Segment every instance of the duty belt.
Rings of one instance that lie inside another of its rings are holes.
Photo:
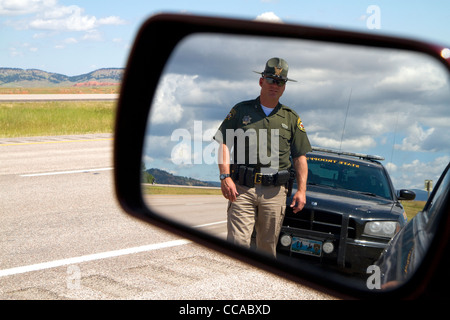
[[[231,172],[231,176],[234,181],[240,184],[251,188],[258,184],[265,186],[278,186],[285,185],[289,182],[290,176],[290,172],[287,170],[283,170],[273,174],[266,174],[260,173],[258,169],[252,167],[248,167],[241,165],[232,166]]]

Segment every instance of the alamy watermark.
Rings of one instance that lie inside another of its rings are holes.
[[[370,265],[367,269],[367,274],[370,274],[366,282],[366,284],[367,288],[371,290],[374,289],[381,289],[381,271],[379,266],[375,265]]]
[[[280,139],[280,134],[278,129],[261,129],[257,130],[251,128],[247,130],[240,129],[225,129],[225,136],[219,131],[215,134],[216,141],[212,141],[204,147],[203,143],[212,132],[203,132],[202,121],[194,121],[193,135],[188,129],[178,129],[174,130],[171,136],[171,141],[179,142],[172,148],[171,155],[171,160],[175,165],[206,164],[222,164],[224,158],[221,154],[221,144],[217,141],[225,141],[230,153],[230,164],[255,164],[259,163],[275,170],[279,169]],[[270,142],[270,152],[269,149],[269,140]]]
[[[379,6],[377,5],[371,5],[367,7],[366,13],[370,15],[366,18],[366,25],[368,29],[381,29],[381,11]]]
[[[78,266],[74,265],[68,265],[66,273],[67,271],[66,283],[67,289],[73,290],[76,289],[80,289],[81,287],[81,270]]]

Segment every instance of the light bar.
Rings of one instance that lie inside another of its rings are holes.
[[[349,152],[339,151],[328,149],[317,147],[312,147],[313,152],[314,151],[318,151],[336,154],[338,155],[342,155],[358,157],[363,159],[374,160],[381,160],[379,161],[385,160],[385,158],[377,155],[370,155],[366,154],[356,153]]]

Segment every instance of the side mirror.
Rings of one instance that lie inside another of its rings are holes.
[[[414,192],[410,190],[402,189],[398,191],[398,199],[401,200],[407,200],[411,201],[415,199],[416,195],[415,192]]]
[[[171,140],[174,133],[193,133],[194,137],[189,139],[190,146],[201,155],[209,157],[216,150],[203,131],[196,137],[196,114],[214,129],[225,118],[233,101],[253,93],[254,89],[246,89],[246,71],[242,71],[243,66],[251,71],[279,52],[285,52],[303,68],[298,72],[291,66],[292,78],[303,79],[302,74],[309,71],[309,80],[317,76],[320,81],[304,81],[294,92],[303,94],[288,96],[291,101],[302,99],[317,106],[320,110],[307,110],[303,114],[321,119],[311,127],[316,141],[339,148],[345,134],[365,139],[348,139],[347,146],[355,153],[369,153],[367,146],[379,146],[401,135],[398,131],[387,131],[373,139],[378,124],[388,120],[389,110],[398,110],[393,121],[386,125],[392,129],[402,126],[406,129],[412,126],[407,117],[414,109],[414,116],[440,112],[436,126],[429,117],[424,123],[414,123],[429,141],[410,139],[413,134],[402,131],[402,144],[394,143],[386,154],[391,155],[393,150],[407,150],[405,156],[413,156],[418,143],[433,142],[437,144],[426,144],[433,153],[441,173],[450,159],[448,139],[444,139],[450,119],[448,80],[450,67],[447,48],[407,39],[293,25],[182,15],[155,15],[145,22],[139,31],[129,58],[120,93],[115,130],[114,151],[116,194],[121,205],[128,214],[208,247],[298,282],[331,292],[340,297],[367,298],[385,298],[440,297],[438,291],[449,278],[446,268],[450,254],[450,221],[448,198],[442,197],[436,218],[436,227],[427,252],[412,276],[406,282],[392,288],[380,289],[376,284],[379,270],[375,262],[362,282],[349,281],[349,275],[330,268],[300,260],[270,258],[258,251],[232,245],[220,236],[194,227],[191,216],[168,210],[160,210],[151,196],[147,196],[143,182],[143,162],[149,158],[159,162],[161,168],[174,162],[170,160],[171,143],[178,143],[180,135]],[[339,218],[339,233],[329,237],[327,244],[316,240],[313,231],[305,243],[336,255],[340,265],[346,267],[346,255],[359,256],[352,250],[357,246],[376,242],[381,239],[386,246],[390,236],[403,226],[404,220],[393,223],[385,221],[386,212],[358,221],[352,220],[355,214],[371,214],[368,203],[375,200],[389,208],[387,200],[369,190],[364,194],[352,195],[357,200]],[[224,93],[210,92],[210,96],[198,95],[194,81],[190,87],[180,80],[194,80],[204,74],[204,84],[229,88]],[[187,171],[196,168],[198,174],[213,171],[218,178],[217,164],[204,161],[214,169],[192,166],[198,163],[189,155],[190,162],[183,162],[183,148],[177,154],[177,166]],[[336,119],[337,101],[344,102],[344,115],[359,116],[358,126],[330,129],[333,124],[346,122],[347,118]],[[339,198],[338,185],[330,185],[330,198]],[[173,99],[174,90],[180,90],[186,106]],[[328,228],[335,220],[326,218],[317,225],[321,228]],[[406,190],[400,191],[400,198],[413,200],[414,194]],[[360,165],[347,160],[342,164],[348,169],[357,170]],[[405,176],[393,176],[394,184],[403,183]],[[441,183],[442,193],[448,195],[449,183]],[[333,242],[347,244],[334,252]],[[386,167],[392,168],[391,175],[395,175],[396,166],[390,163]],[[414,105],[405,100],[414,93]],[[331,82],[348,85],[331,88]],[[396,64],[398,73],[389,73]],[[318,216],[322,213],[313,208],[314,215]],[[382,79],[374,76],[379,72],[383,73]],[[380,97],[380,87],[387,94]],[[363,77],[362,70],[372,72]],[[354,171],[350,177],[356,177],[359,172]],[[308,205],[317,206],[318,202],[314,201]],[[433,162],[425,156],[422,161]],[[213,112],[220,109],[220,117]],[[178,127],[181,120],[186,127]],[[319,165],[325,158],[317,158]],[[354,100],[355,107],[348,111]],[[381,195],[394,194],[380,191]],[[305,239],[296,238],[297,244]],[[329,180],[335,176],[323,176]],[[417,71],[413,78],[410,72]],[[396,213],[400,220],[403,214]],[[402,69],[408,65],[413,68]],[[184,112],[188,104],[190,109]]]

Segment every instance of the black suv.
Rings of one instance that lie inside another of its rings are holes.
[[[399,200],[413,200],[415,196],[414,192],[407,190],[396,191],[386,170],[380,162],[383,158],[376,156],[334,151],[313,147],[313,152],[307,153],[308,173],[306,198],[307,202],[303,210],[295,214],[289,206],[293,197],[287,198],[287,208],[278,243],[278,255],[288,255],[293,258],[306,259],[324,265],[335,267],[347,272],[366,273],[368,266],[374,264],[389,241],[407,222],[405,211]]]

